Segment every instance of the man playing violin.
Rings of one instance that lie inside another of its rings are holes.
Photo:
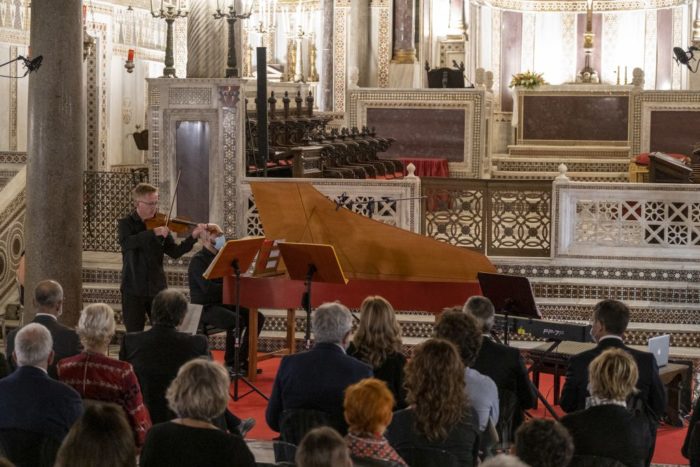
[[[189,264],[188,273],[191,302],[203,305],[201,320],[202,323],[226,330],[226,346],[224,358],[225,364],[229,367],[233,367],[234,363],[235,335],[235,306],[222,304],[223,294],[223,282],[221,278],[212,280],[203,278],[203,274],[212,262],[218,252],[224,245],[226,240],[220,227],[215,224],[207,224],[208,228],[200,234],[199,239],[204,247],[193,256]],[[248,367],[248,338],[241,339],[240,358],[241,372],[246,374]],[[241,312],[239,325],[241,333],[248,328],[248,308],[240,307]],[[258,323],[257,336],[261,332],[264,322],[264,316],[258,311]]]
[[[156,294],[166,288],[167,283],[163,265],[164,254],[176,259],[190,251],[200,235],[206,228],[206,224],[197,224],[190,235],[179,244],[175,242],[167,226],[156,227],[151,230],[147,229],[145,221],[156,216],[159,197],[157,188],[147,183],[140,183],[132,191],[135,209],[130,215],[118,221],[118,238],[122,253],[123,263],[121,286],[123,320],[127,332],[136,332],[144,330],[146,314],[150,315],[151,303]]]

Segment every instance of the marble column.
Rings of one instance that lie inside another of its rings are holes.
[[[464,36],[466,31],[464,19],[464,0],[450,0],[449,30],[448,35],[460,36]]]
[[[322,41],[322,69],[320,79],[321,90],[320,98],[319,109],[323,111],[333,111],[333,49],[334,39],[333,35],[334,15],[334,0],[323,0],[322,7],[323,24]]]
[[[416,57],[414,39],[415,5],[415,0],[394,0],[394,17],[393,25],[394,33],[393,56],[393,62],[401,64],[411,64],[416,61]]]
[[[64,291],[63,322],[73,325],[77,322],[82,305],[82,228],[83,174],[86,149],[86,112],[83,91],[83,55],[81,15],[82,0],[32,0],[30,43],[33,57],[43,55],[42,68],[29,75],[27,195],[25,229],[27,302],[31,305],[31,295],[37,283],[45,279],[54,279],[62,284]],[[28,305],[24,320],[32,320],[34,310]]]
[[[187,78],[219,78],[225,76],[227,53],[227,32],[228,25],[226,19],[214,19],[213,14],[216,10],[217,2],[213,0],[191,0],[190,5],[190,11],[187,22]],[[237,57],[242,57],[238,49],[236,53]],[[236,37],[236,45],[241,43]],[[239,69],[242,64],[238,63]],[[230,1],[224,4],[229,5]],[[223,11],[228,12],[227,8]]]

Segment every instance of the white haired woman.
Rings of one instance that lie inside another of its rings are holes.
[[[114,312],[109,305],[101,303],[86,306],[81,312],[77,331],[84,349],[83,353],[60,360],[57,367],[59,380],[73,387],[84,399],[115,403],[123,408],[134,434],[136,446],[141,447],[144,442],[146,433],[151,428],[151,421],[148,411],[143,402],[143,398],[139,383],[131,364],[107,356],[109,343],[114,335],[116,326],[114,318]]]
[[[222,414],[226,408],[228,401],[229,375],[222,365],[204,359],[196,359],[188,362],[182,366],[167,391],[166,397],[170,407],[177,415],[176,419],[155,425],[148,434],[140,459],[140,467],[220,467],[255,467],[255,459],[240,435],[236,433],[228,433],[218,429],[211,421]]]

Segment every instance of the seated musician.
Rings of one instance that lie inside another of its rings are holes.
[[[652,440],[646,465],[649,465],[653,454],[657,426],[660,418],[665,412],[666,402],[665,388],[660,378],[657,364],[653,354],[636,350],[628,347],[624,344],[623,339],[629,320],[630,313],[628,307],[622,302],[608,299],[600,302],[595,305],[593,313],[591,335],[598,344],[595,348],[576,355],[569,360],[569,365],[566,372],[566,379],[559,404],[566,413],[586,409],[586,400],[589,396],[589,379],[588,368],[593,359],[608,349],[613,348],[621,349],[631,354],[637,364],[639,375],[636,387],[640,391],[634,396],[641,407],[648,415]]]
[[[200,234],[201,250],[192,257],[188,270],[188,275],[191,303],[203,305],[201,324],[212,326],[226,330],[226,346],[224,360],[228,367],[233,368],[234,362],[236,314],[234,305],[226,305],[222,303],[223,291],[223,279],[206,279],[202,276],[226,241],[221,228],[215,224],[208,224],[206,229]],[[240,359],[240,369],[244,374],[248,369],[248,340],[247,336],[241,338]],[[244,307],[240,307],[241,312],[239,325],[241,336],[248,327],[248,318],[249,310]],[[259,336],[264,324],[265,319],[262,313],[258,312],[258,322],[257,335]]]

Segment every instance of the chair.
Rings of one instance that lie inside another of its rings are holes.
[[[464,88],[465,86],[464,73],[463,75],[464,70],[463,65],[454,69],[443,67],[444,68],[431,69],[427,61],[426,60],[425,67],[428,79],[428,88]]]
[[[326,413],[321,411],[310,409],[291,409],[283,411],[280,421],[280,439],[286,442],[298,445],[306,434],[314,428],[321,426],[329,426],[337,430],[342,435],[346,434],[347,428],[343,422],[338,420],[333,420],[333,417]]]
[[[57,453],[61,443],[60,441],[48,435],[19,429],[0,429],[0,448],[11,461],[19,467],[53,467]]]
[[[569,462],[569,467],[626,467],[626,465],[615,459],[604,457],[589,455],[574,455],[570,463]]]
[[[409,448],[396,449],[398,453],[410,467],[458,467],[458,462],[456,457],[452,454],[446,451],[438,449],[426,448],[413,447]]]
[[[289,462],[293,464],[295,458],[297,446],[288,442],[280,441],[249,440],[245,442],[253,454],[258,465],[281,465],[280,462]]]
[[[353,467],[397,467],[401,464],[391,461],[378,459],[373,458],[363,457],[351,456],[353,463]]]

